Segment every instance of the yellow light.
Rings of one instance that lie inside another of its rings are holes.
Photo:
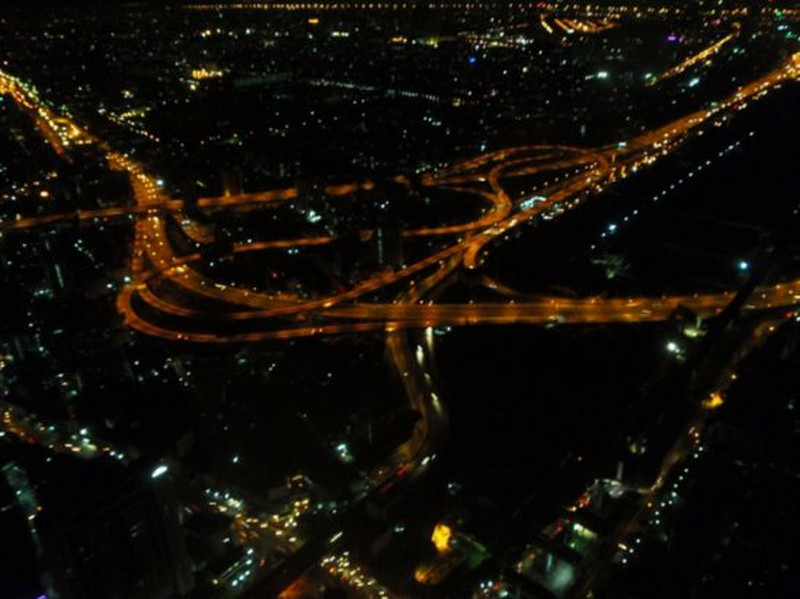
[[[312,17],[308,19],[308,23],[311,25],[317,25],[320,23],[320,19],[316,17]]]
[[[703,401],[703,407],[710,410],[715,409],[723,405],[724,401],[720,393],[718,392],[713,392],[709,398]]]
[[[417,582],[421,584],[425,584],[428,582],[430,574],[430,569],[426,567],[421,566],[415,569],[414,577]]]
[[[224,73],[218,69],[206,69],[203,68],[199,69],[193,69],[191,72],[191,77],[196,80],[202,80],[222,77]]]
[[[452,531],[449,526],[440,523],[435,526],[432,535],[431,540],[439,553],[441,554],[445,554],[449,552],[451,548],[450,544],[452,536]]]

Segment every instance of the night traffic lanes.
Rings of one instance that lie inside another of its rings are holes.
[[[465,237],[398,271],[377,273],[342,293],[310,301],[222,284],[199,273],[191,265],[205,259],[201,252],[179,257],[168,241],[163,213],[179,209],[141,165],[119,153],[108,151],[109,163],[129,174],[135,197],[136,232],[131,259],[131,283],[121,289],[116,303],[128,326],[145,335],[177,342],[220,344],[290,340],[302,337],[373,332],[385,334],[388,354],[402,379],[409,405],[422,415],[410,439],[396,450],[387,469],[364,499],[392,492],[421,473],[433,462],[439,442],[447,432],[447,415],[427,375],[431,347],[420,341],[415,356],[407,329],[426,330],[431,340],[433,327],[508,324],[649,322],[666,320],[681,305],[704,317],[716,315],[732,301],[731,293],[656,297],[588,298],[542,297],[507,303],[442,304],[426,301],[445,279],[462,268],[476,269],[493,241],[520,224],[558,207],[576,202],[627,167],[650,163],[656,155],[663,155],[693,130],[726,109],[759,95],[780,82],[797,75],[797,55],[787,66],[750,84],[711,110],[699,111],[619,145],[590,150],[570,148],[514,148],[485,155],[423,180],[426,185],[481,195],[493,208],[471,223],[404,232],[405,237],[445,236],[466,233]],[[507,178],[577,168],[587,169],[539,191],[543,199],[529,208],[521,207],[528,197],[512,200],[501,182]],[[746,308],[757,310],[800,304],[800,280],[757,290]],[[335,239],[329,236],[237,243],[232,253],[280,250],[328,245]],[[293,199],[297,191],[280,190],[218,198],[219,206],[233,206]],[[351,303],[407,279],[408,285],[393,303]],[[317,561],[324,551],[332,549],[328,537],[310,538],[300,566]],[[158,294],[160,282],[175,284],[188,294],[179,301]],[[192,296],[215,300],[231,310],[215,311],[197,308]],[[369,187],[370,183],[338,186],[326,195],[336,198]],[[347,519],[336,520],[340,545],[352,532]],[[285,316],[326,321],[286,326]],[[245,333],[228,327],[230,322],[248,322]],[[152,313],[138,311],[137,301],[150,307]]]
[[[204,297],[234,304],[258,311],[256,315],[243,318],[264,318],[297,314],[324,309],[381,289],[413,275],[457,253],[474,256],[483,244],[517,223],[517,219],[507,219],[504,225],[497,229],[490,227],[477,236],[471,237],[393,273],[381,273],[365,281],[344,293],[319,300],[300,303],[275,302],[275,296],[232,286],[222,286],[200,275],[193,269],[175,269],[176,259],[169,255],[169,247],[163,225],[158,219],[152,218],[136,225],[141,227],[137,234],[136,253],[141,253],[143,245],[157,269],[177,284]],[[511,211],[511,202],[497,180],[503,169],[496,165],[486,179],[494,191],[494,195],[466,188],[465,192],[481,194],[494,200],[494,209],[473,223],[426,230],[427,235],[441,235],[467,231],[497,222]],[[141,173],[137,171],[133,180],[136,193],[143,205],[157,203],[155,185],[143,183]],[[556,194],[541,207],[525,211],[525,216],[530,217],[541,210],[561,200],[563,191]],[[129,302],[119,304],[129,322],[136,323],[142,320],[131,318],[132,307]],[[251,243],[252,248],[242,244],[234,248],[234,253],[250,251],[259,247]],[[578,185],[582,188],[592,179],[588,178],[579,180]],[[140,280],[152,280],[151,274],[140,276]],[[567,195],[573,191],[573,187],[567,187]],[[406,231],[414,237],[417,231]],[[269,249],[266,241],[261,249]],[[563,186],[553,186],[552,190],[559,189]],[[311,244],[317,244],[317,240],[312,238]],[[159,307],[164,308],[165,302],[160,302]],[[305,244],[298,239],[297,246]],[[130,163],[129,168],[139,168]],[[326,237],[321,243],[331,241]],[[153,298],[150,293],[146,298]]]
[[[628,299],[598,299],[548,298],[520,303],[433,304],[426,303],[362,304],[321,311],[322,315],[330,318],[360,321],[233,334],[217,333],[200,333],[189,330],[177,330],[152,324],[144,320],[129,324],[135,328],[143,327],[148,334],[165,339],[213,343],[291,339],[319,335],[378,331],[386,327],[396,330],[445,326],[453,326],[561,323],[572,324],[661,322],[668,319],[678,307],[686,307],[702,317],[711,317],[720,313],[732,299],[733,293]],[[800,304],[800,279],[756,291],[748,310],[762,310],[789,307]],[[210,312],[166,304],[165,310],[175,316],[191,318],[197,322],[216,323],[243,320],[269,320],[273,312]],[[127,291],[118,298],[124,304],[119,307],[139,318],[130,306],[131,292]]]
[[[158,201],[126,206],[116,206],[62,213],[26,217],[0,222],[0,231],[22,230],[52,225],[131,217],[140,217],[180,212],[190,206],[195,206],[203,209],[226,208],[233,209],[275,204],[293,200],[298,197],[298,191],[295,187],[282,189],[213,197],[202,197],[193,202],[163,197]],[[327,197],[339,197],[353,193],[358,190],[371,188],[371,184],[364,183],[344,186],[329,186],[323,191]]]
[[[596,152],[585,151],[595,162],[581,156],[581,164],[595,165],[592,171],[574,176],[558,186],[547,189],[546,200],[526,210],[518,211],[472,236],[399,271],[379,274],[344,293],[314,301],[276,304],[273,299],[251,291],[232,288],[221,290],[205,283],[190,285],[205,296],[247,307],[256,312],[244,311],[245,319],[259,319],[308,313],[335,318],[382,320],[404,328],[413,326],[521,323],[562,322],[636,322],[664,319],[678,305],[695,306],[704,315],[712,315],[725,306],[725,296],[706,296],[654,301],[649,299],[639,313],[632,312],[625,300],[612,300],[607,304],[569,305],[559,298],[549,298],[541,302],[522,304],[455,307],[418,307],[405,304],[378,304],[340,305],[395,283],[456,254],[462,255],[467,269],[476,269],[480,262],[480,252],[493,240],[519,224],[594,187],[618,168],[639,163],[649,164],[655,158],[648,154],[664,155],[667,147],[722,110],[763,92],[781,81],[796,76],[798,59],[796,55],[783,67],[741,88],[732,96],[710,109],[693,113],[623,144],[608,147]],[[472,172],[468,174],[469,182],[487,183],[497,197],[504,192],[499,181],[504,168],[503,160],[511,159],[515,172],[529,173],[518,156],[525,151],[543,151],[543,146],[528,146],[489,153],[451,168],[443,177],[428,179],[427,185],[446,184],[453,175],[461,183],[467,182],[464,172],[491,164],[490,172],[483,174]],[[300,327],[296,336],[349,332],[348,325],[335,324],[330,326]],[[793,305],[798,300],[790,293],[780,293],[774,296],[773,305]],[[545,151],[564,161],[564,153],[576,151],[568,147],[549,147]],[[262,336],[255,334],[246,338],[257,340],[275,338],[275,331],[264,331]],[[130,302],[126,319],[136,329],[139,319],[131,318]],[[225,334],[211,335],[214,342],[224,342]],[[167,330],[166,337],[173,338],[180,333]],[[231,341],[241,341],[242,335],[231,336]],[[573,157],[568,165],[577,165]]]
[[[492,204],[492,208],[478,219],[465,223],[447,226],[427,227],[403,231],[403,238],[409,238],[454,235],[488,227],[506,218],[511,212],[514,204],[502,189],[499,193],[461,186],[439,185],[440,189],[446,189],[464,194],[472,194],[481,197]]]
[[[394,273],[382,273],[337,296],[303,304],[283,305],[276,306],[273,295],[227,286],[223,288],[202,276],[192,269],[182,269],[176,273],[174,256],[170,256],[163,223],[153,217],[138,224],[136,253],[142,253],[142,245],[149,254],[152,263],[167,276],[180,286],[204,296],[261,311],[258,317],[289,315],[327,307],[376,291],[411,276],[484,238],[472,238],[452,246]],[[496,176],[491,176],[491,185],[500,190],[494,194],[468,189],[463,190],[493,199],[494,209],[472,223],[432,229],[406,231],[407,236],[452,234],[486,226],[499,221],[511,211],[511,202],[496,181]],[[148,205],[159,202],[154,197],[156,187],[152,183],[144,184],[138,171],[133,180],[136,194],[142,204]],[[258,242],[254,244],[234,246],[234,253],[291,246],[292,242]],[[329,238],[311,238],[308,242],[295,239],[294,246],[323,244],[333,240]],[[490,228],[483,234],[485,239],[491,238],[494,229]],[[151,279],[149,275],[141,278]]]
[[[628,300],[594,300],[590,303],[554,298],[515,304],[443,305],[347,303],[407,279],[459,255],[467,269],[476,269],[490,243],[516,226],[556,206],[577,201],[580,195],[596,189],[629,165],[648,164],[667,151],[692,130],[728,108],[760,95],[781,82],[796,77],[800,61],[798,53],[780,68],[738,89],[736,93],[706,110],[698,111],[621,144],[590,150],[561,146],[528,145],[491,152],[423,177],[423,185],[441,187],[478,195],[491,202],[494,207],[473,222],[443,227],[431,227],[403,232],[407,238],[466,233],[467,237],[395,272],[381,272],[340,294],[310,301],[220,284],[199,274],[190,264],[203,258],[197,253],[184,258],[176,256],[167,239],[164,221],[157,211],[162,207],[178,209],[182,201],[169,199],[143,167],[122,154],[106,149],[111,167],[129,172],[137,205],[129,208],[145,217],[137,221],[131,268],[134,280],[120,293],[118,305],[128,324],[139,331],[173,339],[222,342],[226,339],[223,330],[204,334],[187,331],[174,331],[147,321],[136,313],[131,299],[135,294],[158,311],[203,322],[226,320],[252,320],[309,314],[337,319],[365,319],[363,330],[373,330],[382,322],[401,327],[453,324],[565,322],[627,322],[663,319],[677,304],[695,308],[704,315],[713,314],[724,305],[724,296],[710,296],[633,300],[645,304],[635,313]],[[525,198],[512,202],[502,185],[501,179],[569,168],[589,168],[541,191],[544,200],[525,210],[520,207]],[[144,286],[164,278],[190,292],[239,308],[236,312],[209,313],[184,306],[175,306]],[[296,332],[260,331],[227,337],[232,342],[354,331],[355,323],[332,323],[314,327],[300,327]],[[198,204],[208,207],[287,200],[296,197],[296,190],[292,189],[202,199]],[[329,244],[331,237],[302,239],[263,241],[235,246],[233,253]],[[37,108],[38,99],[7,77],[0,77],[11,94],[30,110],[56,118],[44,108]],[[784,290],[766,290],[770,305],[794,305],[797,296]],[[331,187],[326,191],[333,197],[373,187],[369,182]],[[122,215],[120,207],[108,209]],[[89,211],[84,219],[94,218]]]
[[[604,149],[611,161],[621,166],[643,160],[639,154],[656,149],[663,155],[663,148],[726,108],[765,91],[770,87],[786,79],[796,77],[798,57],[794,56],[785,66],[739,89],[735,94],[711,109],[696,112],[658,129],[640,136],[625,145],[623,150],[619,146]],[[452,253],[461,251],[460,245],[465,247],[464,260],[466,268],[476,268],[479,262],[479,251],[493,239],[505,233],[512,227],[561,201],[566,200],[601,180],[603,174],[596,170],[587,177],[581,178],[548,197],[546,202],[490,227],[473,237],[437,254],[420,264],[423,268],[447,257]],[[258,316],[263,317],[295,314],[305,311],[319,311],[377,290],[389,284],[416,273],[419,269],[416,264],[406,269],[365,282],[344,294],[300,305],[267,309]],[[445,183],[447,175],[463,177],[463,173],[491,163],[493,169],[487,174],[476,173],[469,176],[471,181],[488,181],[497,195],[499,173],[503,167],[502,161],[526,151],[541,150],[542,146],[528,146],[494,152],[458,165],[439,180]],[[549,315],[556,318],[574,317],[581,322],[593,322],[600,318],[598,309],[582,310],[578,315]],[[239,294],[239,303],[263,310],[263,302],[248,292],[244,292],[245,302],[241,301],[242,292],[232,290],[227,297]],[[548,151],[566,152],[574,151],[574,147],[555,147]],[[625,320],[635,320],[634,316],[626,312]],[[486,315],[493,322],[497,322],[497,315]],[[531,320],[538,316],[527,314],[524,319]],[[464,322],[463,316],[458,316],[458,323]],[[515,158],[514,165],[523,162]],[[606,159],[603,171],[609,167]],[[507,318],[504,322],[518,322]],[[426,315],[425,322],[431,321]],[[396,306],[388,310],[398,310]],[[434,178],[427,183],[433,184]]]
[[[730,34],[726,36],[695,54],[687,58],[675,66],[650,80],[647,85],[652,86],[664,80],[678,75],[687,69],[703,61],[717,53],[725,44],[739,36],[740,26],[738,23],[733,23],[734,31]]]
[[[67,153],[66,149],[70,144],[70,140],[58,128],[56,118],[53,112],[41,102],[33,90],[27,88],[23,82],[0,70],[0,95],[10,95],[17,105],[30,114],[34,121],[36,127],[59,157],[68,161],[72,160]],[[80,133],[80,129],[75,126],[75,132]]]

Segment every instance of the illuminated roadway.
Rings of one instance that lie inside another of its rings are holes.
[[[344,292],[313,300],[286,299],[263,291],[219,284],[204,277],[191,267],[194,257],[175,258],[165,238],[162,219],[154,216],[141,221],[135,255],[146,255],[154,268],[140,270],[135,281],[120,294],[119,308],[134,329],[163,338],[215,343],[284,339],[312,335],[379,330],[387,322],[403,328],[450,325],[568,322],[630,322],[664,320],[680,304],[696,311],[702,316],[711,316],[723,308],[730,299],[728,294],[691,295],[660,298],[572,299],[551,297],[504,304],[431,304],[397,300],[391,303],[356,303],[359,298],[439,267],[452,272],[461,266],[449,259],[460,255],[463,268],[474,269],[480,265],[483,253],[492,241],[517,226],[552,209],[580,201],[583,193],[594,192],[608,181],[646,165],[670,151],[692,131],[723,111],[759,96],[778,83],[797,76],[797,57],[779,69],[745,86],[710,109],[696,112],[621,144],[591,150],[554,146],[524,146],[489,153],[422,177],[422,185],[471,193],[492,202],[492,209],[470,223],[405,231],[406,238],[455,235],[470,232],[467,236],[431,253],[428,257],[392,272],[380,272]],[[523,198],[513,201],[503,187],[503,182],[511,178],[567,169],[579,171],[537,192],[545,199],[523,210]],[[166,280],[186,291],[227,304],[232,309],[224,311],[199,310],[165,296],[156,301],[157,291],[148,285]],[[798,301],[798,282],[763,290],[755,307],[791,306]],[[192,326],[180,331],[142,317],[133,303],[134,296],[167,316],[192,319]],[[284,248],[326,244],[334,240],[328,237],[241,244],[234,247],[234,253],[273,248]],[[159,205],[159,189],[145,177],[136,194],[139,206]],[[306,314],[330,321],[321,325],[285,327],[283,322],[269,323],[269,319]],[[244,333],[226,333],[215,325],[234,320],[251,320],[262,329]],[[137,168],[130,163],[121,165],[134,173]],[[196,330],[202,326],[210,327],[207,333]]]
[[[168,197],[152,175],[133,159],[113,150],[64,117],[56,117],[26,85],[0,71],[0,93],[7,93],[33,117],[38,128],[59,156],[66,158],[70,143],[95,143],[107,156],[110,167],[129,174],[136,205],[18,219],[0,224],[1,230],[21,230],[44,225],[134,216],[136,230],[130,261],[130,282],[121,289],[116,304],[127,325],[141,333],[168,340],[218,344],[290,339],[306,336],[385,331],[388,349],[411,406],[423,415],[411,438],[394,453],[387,473],[377,477],[368,498],[387,489],[408,472],[414,478],[432,461],[448,422],[426,369],[432,343],[420,343],[415,356],[405,329],[424,329],[429,337],[433,327],[448,325],[629,322],[665,321],[681,305],[704,317],[717,314],[733,299],[731,293],[655,297],[599,298],[527,297],[518,302],[498,303],[442,304],[430,300],[442,282],[461,269],[478,269],[492,242],[530,219],[553,217],[602,191],[605,185],[654,162],[674,149],[694,131],[731,108],[742,108],[780,83],[796,78],[800,69],[800,53],[778,69],[745,86],[713,105],[619,144],[592,149],[557,146],[528,145],[490,152],[422,176],[421,186],[470,194],[488,202],[491,208],[474,221],[439,227],[423,227],[402,232],[405,238],[433,238],[437,244],[428,256],[394,271],[379,272],[334,295],[308,300],[289,293],[273,292],[220,283],[200,273],[194,265],[210,260],[199,252],[179,257],[167,239],[165,213],[182,211],[185,202]],[[296,199],[298,190],[294,188],[198,200],[200,208],[252,206]],[[755,291],[749,305],[753,310],[800,304],[800,279]],[[331,244],[331,236],[234,243],[232,253],[279,251]],[[552,177],[535,195],[515,197],[503,186],[512,179],[534,175]],[[407,285],[392,303],[369,302],[365,298],[402,281]],[[324,193],[333,198],[373,188],[372,181],[329,187]],[[298,568],[315,563],[320,543],[315,542]],[[213,300],[221,306],[219,310],[199,309],[195,297]],[[231,331],[230,323],[247,322],[247,332]]]
[[[673,149],[693,131],[728,109],[743,107],[776,85],[799,76],[800,54],[796,54],[778,69],[750,83],[705,110],[697,111],[625,142],[593,149],[551,145],[530,145],[496,150],[422,176],[421,186],[473,194],[492,205],[474,221],[439,227],[426,227],[404,231],[405,238],[439,238],[441,243],[428,256],[394,271],[379,272],[334,295],[306,301],[291,293],[271,292],[220,283],[201,274],[193,265],[209,259],[198,252],[178,257],[167,239],[164,212],[180,211],[185,203],[168,197],[154,177],[132,158],[112,150],[65,117],[57,117],[42,103],[33,89],[0,71],[0,91],[7,93],[35,118],[36,124],[60,156],[71,143],[96,143],[106,154],[111,168],[129,173],[136,205],[9,221],[0,225],[7,229],[22,229],[70,219],[85,220],[134,215],[136,231],[130,265],[132,281],[120,290],[117,305],[127,324],[141,333],[170,340],[217,344],[289,339],[318,335],[385,331],[393,360],[401,375],[412,373],[402,331],[448,325],[629,322],[665,321],[681,305],[704,317],[716,315],[731,301],[731,293],[655,297],[599,298],[527,297],[518,302],[496,303],[441,304],[428,300],[440,283],[461,268],[477,269],[492,241],[532,218],[555,215],[602,191],[603,185],[649,164]],[[234,207],[296,199],[296,188],[197,200],[198,207]],[[757,309],[800,304],[800,279],[756,291],[749,307]],[[232,253],[274,251],[326,245],[336,241],[331,235],[233,244]],[[504,187],[506,180],[533,175],[553,177],[533,196],[512,197]],[[432,409],[430,392],[413,377],[405,380],[410,401],[423,412]],[[403,280],[408,287],[391,303],[358,301]],[[324,192],[331,198],[373,188],[373,182],[329,186]],[[212,299],[225,309],[199,309],[192,297]],[[406,448],[405,456],[428,455],[421,440],[414,452]],[[230,323],[247,322],[247,332],[230,331]],[[165,282],[173,291],[164,295]],[[447,242],[448,235],[460,238]]]
[[[67,118],[55,116],[31,89],[9,75],[0,75],[0,88],[34,116],[38,127],[60,156],[75,140],[96,143],[106,152],[111,167],[129,173],[136,205],[17,219],[0,224],[0,230],[15,230],[56,223],[136,216],[136,233],[131,261],[132,282],[119,293],[118,307],[129,326],[141,332],[166,339],[218,343],[283,339],[314,335],[379,330],[388,322],[400,328],[455,325],[561,322],[630,322],[664,320],[680,304],[696,311],[702,316],[714,315],[730,300],[727,294],[656,298],[530,298],[518,303],[470,304],[457,305],[410,302],[399,298],[391,303],[358,303],[359,299],[404,280],[413,285],[414,278],[435,269],[478,269],[490,242],[530,219],[576,205],[590,193],[597,194],[605,184],[649,164],[673,149],[692,132],[725,110],[746,105],[780,82],[798,77],[798,58],[796,54],[782,67],[746,85],[708,109],[697,111],[625,142],[595,149],[534,145],[514,147],[487,153],[422,176],[422,186],[475,195],[492,206],[473,221],[440,227],[424,227],[403,231],[404,238],[462,237],[448,244],[445,240],[429,256],[392,272],[380,272],[335,295],[304,301],[293,295],[222,284],[199,273],[192,265],[207,259],[199,253],[178,257],[167,239],[164,213],[183,210],[185,202],[168,197],[153,177],[133,159],[107,148]],[[197,200],[199,208],[242,207],[296,199],[298,190],[293,188]],[[234,244],[233,253],[278,250],[325,245],[335,240],[328,236]],[[557,179],[537,192],[538,201],[526,205],[526,197],[512,199],[503,184],[515,178],[550,173]],[[798,282],[764,290],[756,307],[791,305],[797,302]],[[327,187],[325,194],[332,198],[372,189],[372,181]],[[213,299],[229,307],[225,311],[200,310],[191,306],[191,295]],[[285,320],[270,319],[313,314],[316,320],[329,320],[312,326],[286,326]],[[254,329],[246,333],[226,333],[225,321],[251,321]],[[174,294],[160,296],[164,280],[179,288],[187,298],[177,301]],[[171,328],[181,319],[191,319],[191,325],[181,329]],[[159,312],[170,318],[170,326],[153,316]],[[147,317],[136,307],[147,303]]]
[[[734,23],[734,31],[730,34],[699,52],[689,57],[677,65],[671,68],[660,75],[651,79],[648,83],[650,87],[661,81],[678,75],[687,69],[709,58],[718,52],[725,44],[734,39],[739,35],[740,27],[739,23]]]

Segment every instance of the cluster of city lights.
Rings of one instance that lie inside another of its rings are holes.
[[[340,553],[326,555],[320,562],[321,568],[340,581],[357,590],[358,594],[366,599],[387,599],[392,596],[387,589],[378,580],[366,573],[363,567],[354,561],[347,550]]]

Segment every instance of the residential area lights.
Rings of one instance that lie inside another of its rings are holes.
[[[68,108],[58,84],[44,86],[54,103],[46,103],[32,87],[0,70],[0,99],[13,118],[34,118],[42,151],[72,176],[87,157],[115,191],[87,206],[72,188],[94,191],[79,175],[62,189],[39,172],[11,188],[0,237],[22,239],[18,260],[55,261],[64,236],[89,272],[104,270],[84,297],[115,352],[93,341],[76,358],[122,361],[134,388],[129,413],[85,420],[76,406],[106,382],[101,364],[86,368],[85,378],[55,386],[71,418],[63,433],[11,406],[1,412],[0,437],[46,447],[56,460],[110,456],[116,469],[138,459],[133,479],[164,499],[174,487],[198,580],[233,599],[253,590],[272,597],[297,566],[315,599],[328,587],[365,599],[396,597],[394,587],[436,597],[445,579],[459,597],[509,597],[522,576],[562,597],[647,551],[639,545],[667,529],[666,510],[681,507],[680,487],[702,450],[699,432],[732,410],[737,396],[719,383],[739,364],[711,365],[714,383],[691,395],[691,421],[675,411],[676,433],[642,424],[664,418],[663,401],[614,402],[642,414],[573,420],[565,433],[546,437],[555,464],[540,476],[514,462],[512,407],[490,406],[499,442],[474,436],[471,407],[450,401],[450,388],[436,381],[468,336],[523,330],[529,338],[564,339],[571,351],[599,330],[620,340],[625,375],[607,384],[610,398],[625,394],[626,376],[682,376],[692,351],[718,342],[706,320],[731,313],[732,301],[754,286],[735,323],[773,332],[798,314],[800,275],[788,271],[756,281],[769,267],[755,242],[710,255],[717,271],[705,280],[692,269],[671,269],[633,243],[663,239],[640,233],[642,220],[673,236],[672,221],[642,215],[676,209],[677,194],[706,182],[713,159],[750,152],[735,138],[762,125],[759,111],[737,112],[800,78],[800,54],[757,55],[747,69],[724,66],[747,41],[705,17],[702,29],[664,22],[655,42],[665,54],[651,61],[645,33],[637,50],[609,40],[629,23],[607,10],[597,19],[560,14],[555,4],[512,27],[466,19],[448,35],[416,32],[396,19],[367,45],[368,26],[348,26],[332,5],[245,4],[192,6],[196,19],[223,19],[224,10],[271,10],[268,27],[245,15],[246,35],[259,40],[251,60],[243,49],[242,24],[181,33],[199,48],[172,63],[151,88],[128,80],[112,101],[90,95]],[[477,494],[503,493],[494,464],[507,464],[513,489],[554,475],[557,458],[592,486],[531,537],[518,563],[495,551],[517,523],[541,506],[537,496],[489,531]],[[527,360],[517,385],[544,384],[539,371],[564,367],[571,382],[617,350],[609,343],[577,349],[578,359],[529,360],[535,352],[508,351]],[[403,80],[403,68],[441,60],[458,89],[426,76],[424,90]],[[75,275],[61,264],[29,293],[48,309],[66,303],[49,289]],[[358,373],[373,360],[390,367],[397,394],[387,394]],[[57,345],[40,331],[30,343],[21,327],[3,351],[20,354]],[[468,393],[481,389],[466,378],[491,371],[459,358],[457,376]],[[467,453],[512,452],[489,463],[489,484]],[[175,444],[146,439],[154,412]],[[163,414],[144,403],[162,390],[178,407]],[[609,454],[586,457],[605,430],[616,436]],[[0,373],[0,396],[24,370],[12,363]],[[123,437],[125,454],[89,434],[92,429]],[[519,417],[523,444],[546,421]],[[556,260],[565,256],[581,269],[574,285]],[[526,251],[530,230],[544,246],[558,235],[554,249]],[[388,137],[399,131],[402,143],[374,140],[374,118]],[[681,281],[640,282],[645,268]],[[481,438],[458,452],[442,451],[443,443]],[[506,376],[490,379],[492,398],[502,398]],[[308,160],[311,148],[332,148],[331,160]],[[317,72],[310,54],[329,56],[328,72]],[[304,69],[280,56],[289,40]],[[586,60],[568,55],[584,42],[593,49]],[[588,380],[588,401],[598,407],[598,383]],[[504,278],[508,264],[535,281]],[[310,10],[283,24],[276,12]],[[452,123],[476,123],[463,140]],[[636,470],[664,461],[658,477]],[[254,107],[264,122],[246,132]],[[115,247],[114,261],[97,258],[108,245]],[[570,409],[585,392],[568,389]],[[36,397],[15,380],[8,389]],[[696,227],[713,243],[716,229]],[[643,97],[660,106],[636,110]],[[443,7],[425,2],[425,17]],[[674,390],[660,383],[634,389]],[[99,103],[98,122],[85,108]],[[71,115],[90,121],[91,135]],[[645,333],[646,354],[634,356]],[[696,54],[658,76],[688,52]],[[388,400],[365,405],[372,393]],[[289,467],[300,473],[280,484]],[[29,249],[42,238],[41,257]],[[602,106],[616,105],[606,121]],[[28,74],[24,63],[6,66]],[[348,68],[336,62],[347,51]]]

